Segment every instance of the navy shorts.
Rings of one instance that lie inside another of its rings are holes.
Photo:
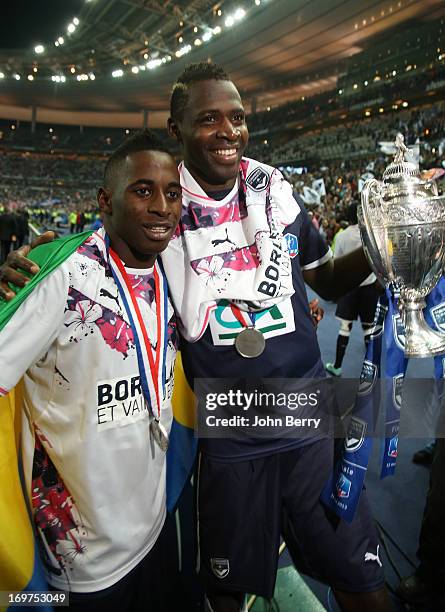
[[[69,610],[73,612],[109,612],[114,609],[123,612],[132,612],[136,610],[145,610],[149,612],[175,612],[183,608],[183,598],[181,599],[180,579],[178,567],[176,525],[174,518],[167,516],[164,526],[154,546],[140,562],[125,576],[112,586],[100,591],[90,592],[71,592],[69,598]]]
[[[366,495],[363,490],[355,518],[351,524],[341,520],[320,502],[319,497],[322,489],[331,473],[333,462],[333,440],[324,439],[294,450],[247,461],[231,463],[219,462],[201,453],[199,458],[197,495],[199,566],[207,591],[218,590],[245,592],[268,598],[273,597],[281,535],[284,539],[297,570],[337,589],[352,592],[371,592],[383,587],[384,580],[379,553],[379,543]]]
[[[381,293],[375,283],[358,287],[340,298],[338,300],[335,314],[337,318],[349,321],[353,321],[359,318],[362,323],[372,324],[373,322],[377,303]]]

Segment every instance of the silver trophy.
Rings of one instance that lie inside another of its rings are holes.
[[[392,282],[400,292],[399,306],[405,329],[405,357],[426,357],[445,353],[445,335],[430,328],[424,318],[425,296],[429,294],[441,277],[445,255],[445,197],[439,196],[435,182],[422,180],[418,166],[414,161],[411,153],[404,143],[403,135],[398,134],[395,142],[397,150],[393,161],[383,173],[383,181],[370,180],[365,183],[358,212],[359,226],[364,250],[371,267],[384,286]]]

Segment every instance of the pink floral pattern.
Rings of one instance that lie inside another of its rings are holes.
[[[124,319],[121,315],[95,302],[72,287],[70,287],[65,326],[71,328],[72,334],[70,338],[70,342],[78,342],[84,338],[98,330],[108,346],[122,354],[125,359],[128,355],[128,350],[134,346],[133,333],[131,327]]]

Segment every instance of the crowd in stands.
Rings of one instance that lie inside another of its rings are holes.
[[[323,195],[305,201],[314,223],[329,244],[333,244],[335,235],[346,226],[346,210],[351,201],[359,201],[361,182],[372,175],[379,179],[392,156],[383,152],[380,143],[393,143],[398,132],[402,133],[407,144],[411,146],[419,145],[420,165],[423,169],[442,167],[445,150],[445,103],[440,102],[433,105],[381,114],[373,118],[344,122],[339,125],[309,130],[289,140],[281,146],[273,146],[257,139],[249,144],[248,155],[279,167],[291,169],[293,165],[309,171],[298,174],[287,173],[287,177],[293,185],[295,193],[302,195],[305,187],[311,188],[314,182],[323,179]]]
[[[65,233],[71,230],[78,231],[91,227],[96,221],[98,217],[96,198],[96,189],[102,178],[105,159],[96,157],[60,156],[51,156],[39,154],[21,153],[14,151],[3,151],[0,155],[0,214],[7,212],[17,216],[25,214],[34,232],[40,232],[50,228],[60,233]],[[12,247],[16,246],[20,241],[12,241]]]
[[[377,116],[353,121],[345,119],[333,126],[318,127],[292,137],[279,147],[268,142],[256,139],[249,144],[249,155],[275,165],[300,161],[304,163],[331,160],[340,158],[345,159],[368,157],[375,157],[380,150],[379,143],[383,141],[394,141],[396,133],[401,132],[408,144],[414,144],[418,138],[425,152],[432,148],[444,138],[445,116],[445,104],[441,102],[431,106],[408,110],[399,110],[395,112],[379,114]]]
[[[102,177],[105,161],[101,158],[93,157],[80,157],[75,155],[69,156],[60,156],[11,152],[4,151],[0,156],[0,174],[2,178],[2,183],[18,182],[25,187],[35,185],[51,185],[76,186],[81,189],[96,187]]]
[[[108,155],[120,145],[130,134],[132,130],[119,128],[106,128],[90,127],[80,128],[76,126],[59,126],[47,124],[36,124],[33,133],[31,123],[26,121],[15,122],[0,120],[0,146],[22,150],[41,152],[52,154],[71,152],[101,155]],[[156,130],[160,138],[167,138],[167,134],[162,130]]]
[[[355,110],[360,111],[369,106],[378,106],[383,104],[387,107],[401,99],[411,99],[426,95],[428,88],[445,80],[445,65],[439,65],[427,70],[409,71],[404,74],[388,75],[388,77],[377,75],[365,87],[362,81],[356,90],[348,93],[342,90],[328,91],[308,98],[304,97],[265,111],[257,113],[250,118],[250,130],[252,134],[279,131],[287,124],[292,125],[301,122],[306,123],[308,118],[316,116],[319,121],[339,113],[335,111],[350,112]]]
[[[331,244],[336,234],[344,225],[346,208],[352,200],[358,200],[361,177],[371,171],[378,179],[391,158],[382,152],[379,142],[393,142],[397,133],[401,132],[409,146],[419,142],[422,168],[441,167],[445,145],[445,103],[390,112],[322,128],[308,129],[279,146],[273,146],[253,137],[246,154],[275,166],[289,168],[300,166],[307,170],[299,175],[289,172],[288,177],[293,184],[296,193],[302,194],[305,187],[312,187],[314,181],[323,179],[323,192],[317,201],[306,200],[313,222]],[[0,153],[0,214],[5,207],[16,214],[26,213],[31,223],[39,230],[54,228],[61,232],[80,231],[98,222],[96,190],[101,181],[105,162],[103,156],[91,155],[48,155],[4,149]]]

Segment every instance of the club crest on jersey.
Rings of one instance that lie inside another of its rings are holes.
[[[398,375],[394,376],[392,380],[393,386],[392,390],[393,402],[394,407],[398,410],[400,410],[402,405],[402,392],[404,377],[403,373]]]
[[[345,441],[345,448],[346,452],[354,452],[358,450],[363,444],[365,437],[366,430],[367,426],[366,422],[356,417],[352,417],[349,424],[347,434]]]
[[[287,248],[289,253],[290,258],[293,259],[299,252],[299,248],[298,239],[294,234],[288,233],[284,235],[287,244]]]
[[[217,578],[222,579],[226,577],[229,573],[230,569],[229,560],[222,558],[211,558],[211,567],[214,574]]]
[[[378,302],[375,314],[373,325],[370,336],[371,340],[378,337],[383,333],[383,326],[388,307]]]
[[[351,480],[349,480],[342,472],[337,480],[336,487],[337,497],[345,499],[349,497],[352,484]]]
[[[246,182],[250,187],[252,189],[257,192],[261,192],[267,188],[270,180],[270,176],[265,170],[260,167],[256,167],[247,177]]]
[[[431,308],[430,312],[433,320],[436,326],[440,331],[445,332],[445,303],[443,302]]]
[[[398,436],[394,436],[394,437],[390,439],[389,443],[388,452],[388,456],[392,458],[397,458],[398,452]]]
[[[405,330],[400,314],[394,314],[392,318],[393,322],[393,333],[394,339],[397,345],[400,349],[404,351],[405,347]]]
[[[370,361],[365,360],[363,364],[361,373],[358,391],[358,395],[365,395],[371,391],[374,385],[377,375],[377,366]]]

